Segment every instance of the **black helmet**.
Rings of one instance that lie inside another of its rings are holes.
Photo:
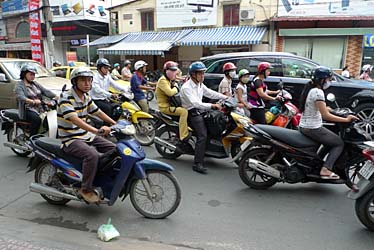
[[[27,64],[23,65],[21,68],[20,75],[20,79],[22,79],[23,80],[27,72],[31,72],[35,74],[37,73],[37,69],[34,66]]]
[[[323,66],[317,66],[319,67],[315,68],[313,75],[313,78],[317,80],[318,79],[322,79],[331,78],[333,74],[331,69],[327,67]]]
[[[96,63],[97,70],[98,69],[99,69],[104,66],[111,67],[111,65],[107,59],[105,58],[99,58]]]
[[[79,68],[75,68],[71,73],[70,78],[71,83],[74,85],[76,81],[74,80],[78,77],[89,77],[93,78],[93,72],[87,67],[77,67]]]

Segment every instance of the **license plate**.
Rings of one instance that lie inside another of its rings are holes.
[[[363,167],[359,170],[359,174],[364,178],[368,180],[369,180],[372,175],[373,175],[374,171],[374,166],[372,162],[368,161],[366,161]]]
[[[243,143],[242,144],[240,147],[242,151],[246,151],[245,150],[251,143],[251,141],[249,140],[247,140]]]

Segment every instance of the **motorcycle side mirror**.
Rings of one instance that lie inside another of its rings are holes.
[[[62,88],[60,95],[60,97],[62,97],[64,92],[66,91],[67,86],[65,83],[64,86]]]
[[[277,84],[277,88],[281,90],[283,89],[284,85],[282,81],[282,80]]]
[[[335,95],[331,93],[329,93],[326,98],[328,98],[326,99],[330,102],[335,102],[336,100]]]

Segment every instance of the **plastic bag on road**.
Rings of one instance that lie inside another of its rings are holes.
[[[107,224],[104,224],[99,227],[98,232],[98,238],[105,242],[109,241],[115,238],[120,236],[119,232],[117,230],[111,223],[111,218],[109,218]]]

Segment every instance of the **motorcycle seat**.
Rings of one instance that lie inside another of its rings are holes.
[[[16,121],[15,122],[20,120],[19,113],[18,109],[6,109],[4,112],[4,116],[9,117],[7,118],[14,120],[12,121]]]
[[[301,148],[319,147],[319,143],[316,142],[305,136],[300,132],[296,130],[293,130],[275,126],[258,124],[254,126],[256,127],[256,129],[266,133],[268,135],[276,139],[286,143],[294,147]]]
[[[169,115],[165,114],[159,111],[160,115],[165,118],[169,120],[178,121],[179,121],[179,117],[181,116],[177,116]]]

